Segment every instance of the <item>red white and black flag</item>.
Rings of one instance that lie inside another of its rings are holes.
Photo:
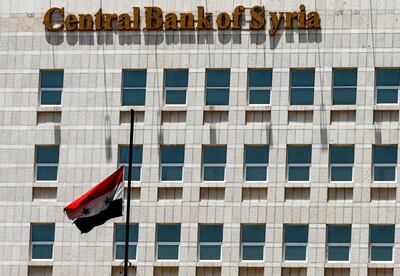
[[[69,219],[73,220],[74,223],[82,233],[86,233],[93,229],[96,226],[103,224],[108,220],[115,217],[122,216],[123,204],[124,181],[123,174],[123,166],[80,197],[65,207],[64,209]]]

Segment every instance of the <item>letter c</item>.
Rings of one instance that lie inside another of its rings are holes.
[[[64,19],[64,8],[56,8],[56,7],[48,10],[45,14],[43,23],[44,23],[46,30],[53,32],[59,31],[63,29],[64,25],[65,24],[58,24],[60,25],[55,27],[52,23],[51,18],[54,12],[60,13],[60,14]]]

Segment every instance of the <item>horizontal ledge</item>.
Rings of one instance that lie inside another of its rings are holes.
[[[62,107],[60,106],[38,106],[36,110],[38,111],[36,112],[60,112],[62,111]]]

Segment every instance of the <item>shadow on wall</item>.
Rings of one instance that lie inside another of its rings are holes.
[[[273,36],[267,35],[268,30],[258,31],[216,31],[193,31],[165,32],[163,31],[149,32],[144,31],[140,32],[123,32],[119,33],[115,31],[111,32],[46,32],[46,39],[48,43],[54,46],[60,45],[66,42],[70,45],[113,45],[118,42],[121,45],[137,45],[141,44],[150,45],[159,45],[164,43],[168,45],[175,44],[193,44],[206,45],[215,44],[216,39],[221,44],[242,44],[242,33],[246,32],[250,32],[250,44],[262,45],[269,42],[269,49],[275,49],[284,35],[286,43],[295,43],[295,41],[301,43],[321,43],[322,39],[322,34],[320,30],[305,30],[279,31]],[[294,39],[297,35],[298,39]]]

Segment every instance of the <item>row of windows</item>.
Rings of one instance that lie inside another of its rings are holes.
[[[352,225],[326,225],[326,260],[332,262],[346,262],[350,261],[351,239]],[[223,224],[198,224],[198,260],[203,261],[216,261],[221,260],[221,249],[223,242]],[[263,261],[266,235],[266,224],[241,224],[241,261]],[[306,261],[309,235],[309,226],[305,224],[301,225],[286,224],[284,228],[283,241],[284,261]],[[394,233],[395,229],[394,225],[370,225],[369,237],[370,249],[370,261],[379,262],[393,262]],[[161,260],[178,260],[181,235],[181,224],[157,224],[156,231],[156,259]],[[55,224],[32,224],[31,231],[32,259],[52,259],[53,254],[54,232]],[[115,224],[114,241],[114,256],[115,260],[124,259],[125,239],[125,224]],[[129,259],[136,260],[139,227],[137,223],[130,224],[128,249]]]
[[[357,81],[357,68],[333,68],[332,105],[356,105]],[[290,69],[290,105],[314,105],[315,68],[306,69]],[[145,105],[147,77],[145,68],[135,70],[123,70],[122,89],[122,106],[138,106]],[[206,105],[229,105],[230,77],[230,69],[206,69]],[[399,104],[400,69],[376,68],[376,104]],[[272,83],[272,69],[248,69],[248,105],[269,105]],[[170,70],[165,70],[164,91],[164,104],[169,105],[185,105],[187,101],[188,69]],[[40,78],[40,105],[61,105],[63,82],[63,70],[42,70]]]
[[[354,152],[354,145],[330,145],[330,181],[335,182],[353,182]],[[287,145],[287,181],[310,181],[310,172],[312,157],[312,145]],[[245,145],[244,171],[245,181],[267,181],[268,177],[269,151],[269,145]],[[373,181],[396,181],[397,153],[398,145],[373,145]],[[185,145],[162,145],[161,149],[160,166],[160,175],[161,181],[183,181]],[[202,154],[202,172],[204,181],[224,181],[227,155],[227,145],[217,145],[207,146],[203,145]],[[57,176],[59,153],[59,145],[55,146],[36,146],[36,181],[57,181]],[[132,181],[140,181],[143,150],[142,146],[136,145],[133,149]],[[125,180],[128,180],[129,146],[119,146],[119,166],[124,166],[125,172]]]

